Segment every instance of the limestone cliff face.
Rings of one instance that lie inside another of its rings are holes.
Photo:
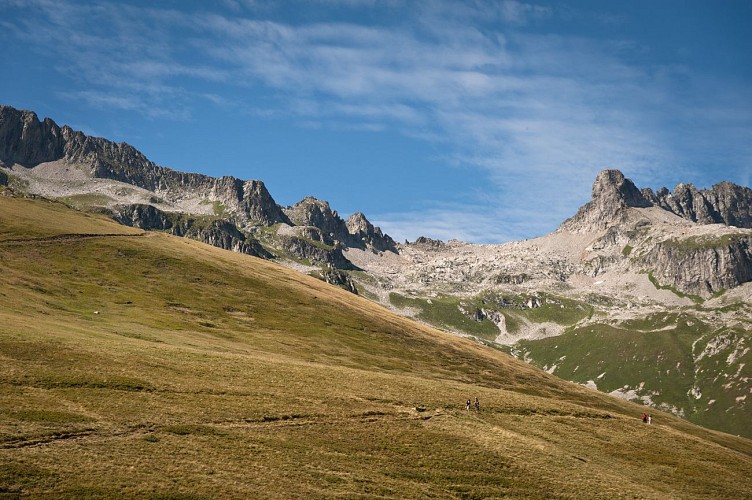
[[[750,190],[730,183],[721,183],[708,190],[699,191],[691,185],[678,185],[673,194],[664,188],[655,193],[648,189],[640,190],[619,171],[605,170],[598,175],[592,189],[593,198],[559,228],[559,232],[590,233],[596,236],[587,250],[587,260],[581,263],[583,274],[595,277],[613,266],[624,264],[651,272],[660,285],[672,287],[682,292],[706,297],[721,290],[735,287],[752,280],[752,255],[750,251],[751,232],[743,230],[736,231],[727,224],[743,227],[748,221]],[[663,209],[672,214],[667,218],[638,210],[651,207],[659,212]]]
[[[41,122],[33,112],[20,110],[7,106],[0,106],[0,160],[6,164],[19,163],[26,165],[34,165],[62,157],[64,149],[64,141],[61,130],[51,119],[47,118]]]
[[[705,296],[725,289],[729,289],[752,280],[752,234],[746,233],[684,238],[672,238],[655,244],[640,261],[654,270],[655,277],[661,285],[669,285],[683,292]]]

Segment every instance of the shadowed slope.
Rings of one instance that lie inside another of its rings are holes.
[[[661,413],[652,427],[638,422],[640,407],[570,384],[486,347],[418,325],[363,299],[277,265],[164,234],[144,233],[92,216],[68,211],[53,203],[0,197],[0,444],[0,493],[62,496],[319,497],[481,497],[485,496],[645,498],[724,496],[739,497],[752,495],[752,442],[703,429]],[[478,395],[482,412],[465,412],[463,401]]]

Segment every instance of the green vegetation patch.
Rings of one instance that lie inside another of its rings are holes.
[[[106,207],[115,202],[115,200],[107,195],[97,194],[78,194],[59,198],[59,201],[72,208],[79,210],[86,210],[93,207]]]
[[[580,383],[594,381],[600,390],[609,392],[626,387],[635,389],[641,386],[640,394],[648,394],[656,404],[663,402],[679,407],[687,407],[688,399],[687,393],[693,385],[694,375],[692,344],[700,335],[702,327],[699,323],[690,328],[686,322],[668,330],[643,331],[603,324],[595,324],[571,330],[560,336],[545,339],[520,341],[518,346],[537,366],[551,370],[557,376]]]
[[[676,295],[681,298],[688,298],[697,304],[701,304],[705,301],[703,298],[697,295],[685,293],[677,289],[671,285],[661,285],[658,280],[651,271],[648,274],[649,281],[654,285],[656,289],[663,290],[668,290]]]
[[[211,204],[212,206],[214,216],[221,218],[224,218],[227,214],[227,206],[219,200],[211,200],[205,199],[201,201],[201,205],[207,205]]]
[[[749,241],[750,235],[746,233],[729,233],[721,235],[709,235],[693,236],[681,239],[670,239],[663,242],[663,245],[668,249],[683,254],[689,254],[697,252],[698,250],[727,248],[733,244],[737,244],[741,240],[745,240]]]
[[[460,311],[461,302],[467,311],[474,311],[476,307],[472,304],[467,304],[459,298],[450,296],[442,296],[427,298],[409,297],[393,292],[389,294],[390,304],[402,309],[411,308],[419,311],[417,317],[428,323],[443,329],[456,330],[487,340],[494,340],[499,334],[498,327],[486,318],[479,322]]]

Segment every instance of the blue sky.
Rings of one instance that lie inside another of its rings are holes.
[[[489,243],[540,236],[554,229],[588,199],[595,174],[605,168],[619,168],[640,187],[673,187],[681,181],[703,188],[726,179],[750,187],[752,159],[752,1],[589,1],[525,2],[513,0],[350,0],[270,1],[264,0],[166,1],[0,0],[0,103],[31,110],[89,134],[130,143],[160,165],[182,170],[263,180],[278,203],[289,206],[309,195],[326,200],[345,217],[358,210],[399,241],[423,236]]]

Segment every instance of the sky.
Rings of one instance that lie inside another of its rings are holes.
[[[752,155],[752,2],[745,0],[703,1],[687,0],[633,1],[403,0],[166,0],[162,1],[0,0],[0,103],[31,111],[92,135],[131,144],[157,164],[179,170],[263,181],[279,205],[290,206],[309,195],[326,201],[345,218],[359,211],[399,242],[423,236],[480,243],[498,243],[546,235],[590,199],[591,186],[599,170],[619,169],[639,187],[672,188],[682,182],[705,188],[724,180],[750,187]]]

